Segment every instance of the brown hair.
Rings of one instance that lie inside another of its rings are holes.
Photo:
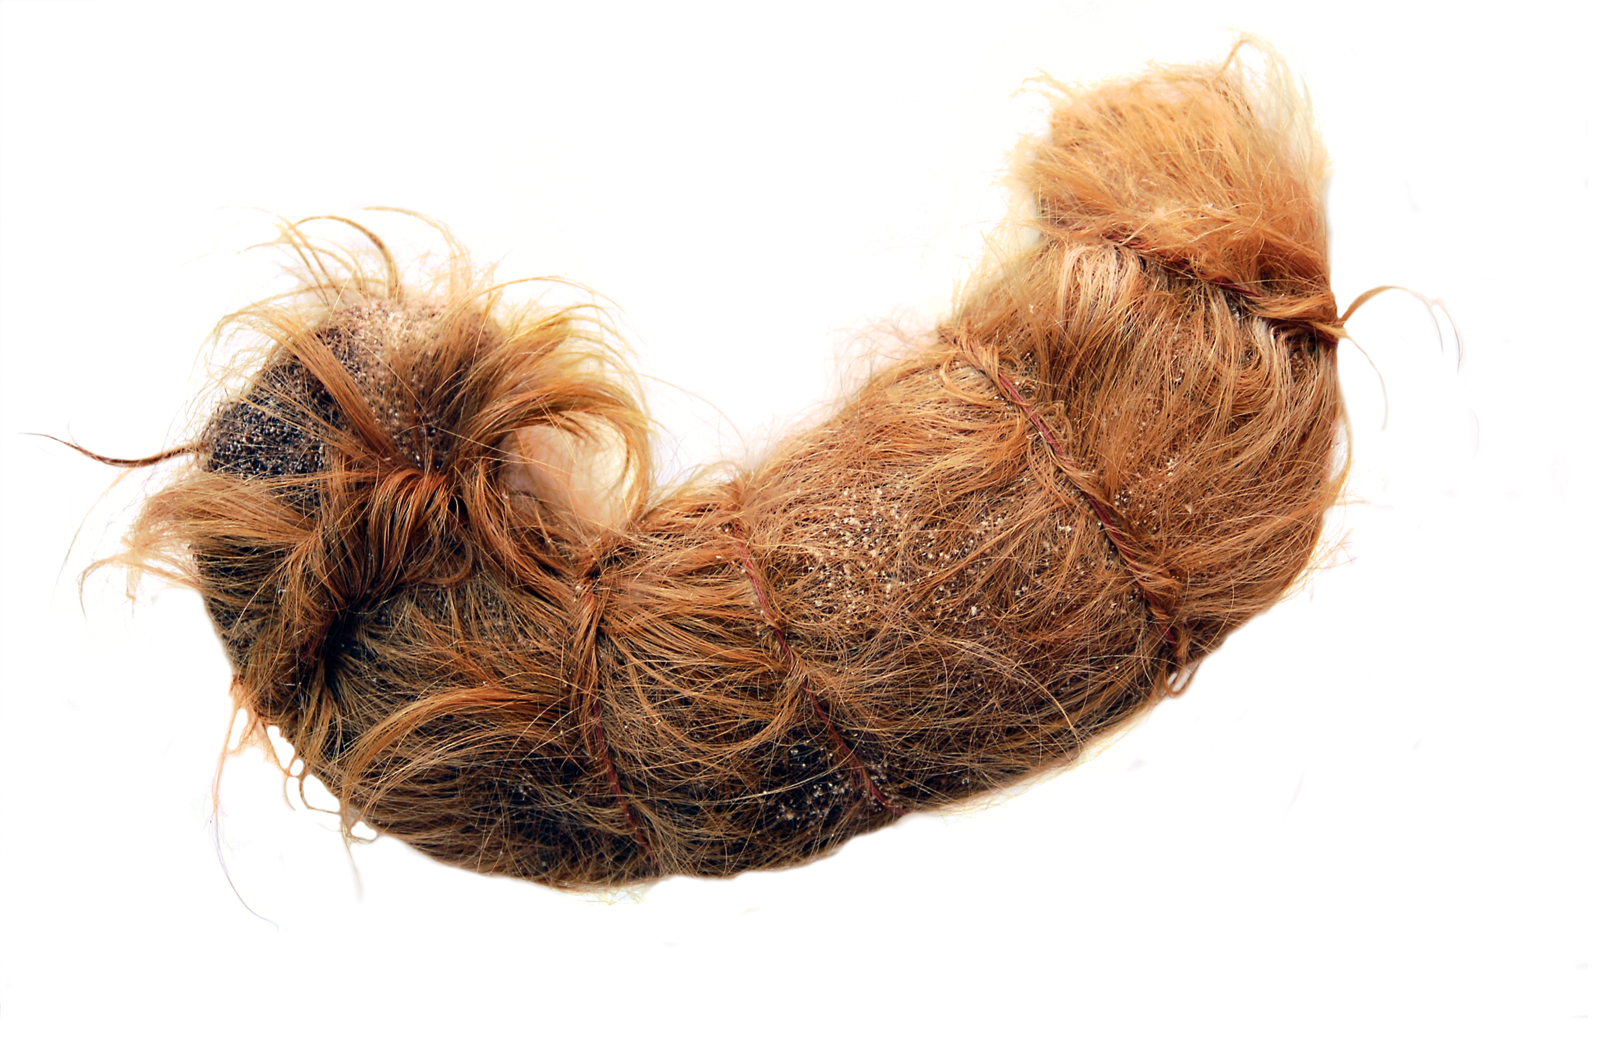
[[[1326,166],[1306,108],[1270,55],[1254,77],[1232,56],[1214,67],[1167,69],[1083,92],[1056,86],[1048,135],[1028,150],[1018,172],[1033,205],[1032,241],[976,278],[947,321],[883,367],[829,419],[727,479],[653,488],[643,404],[593,311],[515,306],[456,249],[436,283],[409,287],[376,234],[372,267],[288,227],[285,240],[306,264],[303,289],[238,315],[265,339],[259,364],[181,451],[193,462],[147,501],[120,560],[198,587],[234,666],[236,698],[258,728],[277,727],[309,774],[338,796],[347,828],[361,821],[451,864],[573,888],[617,885],[675,874],[723,876],[807,860],[910,811],[935,809],[1064,765],[1169,692],[1236,627],[1277,600],[1307,566],[1343,475],[1335,345],[1343,332],[1329,284],[1321,187]]]

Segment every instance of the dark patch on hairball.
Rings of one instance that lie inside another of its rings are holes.
[[[789,861],[804,860],[828,851],[875,821],[884,822],[894,818],[875,804],[855,768],[840,756],[831,739],[819,729],[799,724],[766,748],[765,755],[752,758],[759,772],[759,791],[709,806],[731,824],[736,824],[745,844],[732,847],[708,867],[714,875],[732,875],[743,871],[772,866],[774,854],[787,854]]]
[[[318,502],[310,482],[329,469],[327,451],[349,427],[350,418],[315,374],[296,356],[280,348],[239,398],[221,406],[205,429],[204,469],[248,479],[288,480],[280,495],[307,512]],[[417,406],[417,395],[435,390],[415,378],[416,361],[405,353],[425,344],[442,311],[429,304],[407,305],[373,299],[333,311],[302,343],[326,349],[344,369],[366,408],[391,439],[397,457],[419,468],[437,468],[449,446],[448,435]],[[410,374],[397,367],[412,365]]]
[[[801,731],[779,746],[776,755],[767,762],[764,781],[771,795],[762,817],[764,832],[787,842],[808,834],[824,834],[841,820],[852,798],[865,798],[864,789],[850,765],[837,765],[824,736],[808,737]]]
[[[326,466],[324,438],[339,422],[332,395],[299,362],[283,358],[264,369],[242,398],[225,404],[212,419],[207,431],[209,446],[202,464],[209,471],[253,479],[307,478],[322,472]]]
[[[301,361],[281,350],[266,364],[240,398],[222,405],[205,429],[208,447],[202,464],[209,471],[253,479],[308,479],[327,470],[327,443],[346,429],[348,421],[330,392]],[[310,341],[326,348],[338,360],[372,410],[397,430],[398,413],[380,380],[388,334],[401,328],[388,320],[414,325],[407,313],[391,307],[362,306],[343,311],[311,333]]]

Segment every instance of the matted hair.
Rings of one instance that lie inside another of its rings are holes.
[[[1087,747],[1178,686],[1230,631],[1274,603],[1307,567],[1344,475],[1335,347],[1343,332],[1329,283],[1322,151],[1306,106],[1270,53],[1252,74],[1234,52],[1220,65],[1156,69],[1136,79],[1079,91],[1055,85],[1048,134],[1022,154],[1035,239],[981,274],[935,333],[910,343],[828,419],[726,479],[654,488],[643,403],[592,312],[516,305],[457,249],[436,282],[410,287],[376,234],[370,256],[334,253],[291,226],[284,239],[306,264],[304,289],[236,316],[264,338],[258,364],[179,453],[192,462],[148,499],[118,560],[198,588],[234,667],[236,698],[257,729],[274,726],[296,752],[295,773],[318,779],[337,797],[347,829],[360,821],[453,865],[566,887],[607,887],[677,874],[724,876],[808,860],[910,811],[936,809],[1073,762]]]

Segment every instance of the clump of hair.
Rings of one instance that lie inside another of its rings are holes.
[[[1217,66],[1166,69],[1081,92],[1057,86],[1048,132],[1019,167],[1034,207],[1035,239],[977,279],[936,332],[910,344],[828,419],[723,481],[653,488],[643,405],[589,313],[516,305],[456,253],[441,281],[410,287],[373,233],[374,268],[352,254],[330,261],[298,226],[285,235],[311,266],[304,290],[239,316],[264,338],[259,365],[181,450],[192,464],[148,499],[122,560],[180,578],[199,590],[234,667],[236,698],[258,727],[274,726],[344,815],[454,865],[566,887],[603,888],[677,874],[719,876],[803,862],[912,811],[937,809],[1063,766],[1176,687],[1233,629],[1277,601],[1308,565],[1343,476],[1335,346],[1342,332],[1329,284],[1321,151],[1306,108],[1270,55],[1254,76],[1233,55]]]

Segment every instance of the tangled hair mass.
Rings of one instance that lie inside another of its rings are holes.
[[[319,780],[337,797],[347,829],[361,822],[452,865],[569,888],[603,888],[675,875],[724,876],[803,862],[913,811],[938,809],[1063,766],[1181,684],[1231,631],[1279,599],[1309,564],[1345,472],[1335,350],[1343,330],[1330,287],[1322,193],[1326,165],[1305,104],[1269,54],[1264,73],[1245,70],[1235,53],[1219,65],[1165,69],[1084,91],[1055,86],[1047,135],[1021,152],[1018,175],[1032,204],[1031,238],[972,281],[947,320],[884,363],[832,416],[728,477],[654,487],[644,406],[592,312],[515,304],[457,249],[433,284],[409,285],[380,238],[352,221],[372,250],[340,253],[288,226],[283,241],[303,259],[303,288],[236,316],[264,340],[245,384],[222,399],[190,442],[137,464],[180,457],[186,463],[145,502],[120,561],[197,587],[233,665],[235,697],[258,732],[273,726],[295,751],[294,773]]]

